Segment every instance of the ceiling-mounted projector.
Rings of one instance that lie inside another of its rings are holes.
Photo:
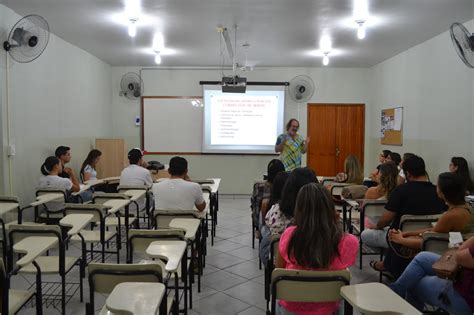
[[[236,76],[227,77],[223,77],[222,80],[222,92],[225,93],[245,93],[246,89],[247,79],[236,75]]]

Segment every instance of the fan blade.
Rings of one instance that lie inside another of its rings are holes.
[[[27,34],[22,27],[20,27],[15,29],[12,36],[12,40],[14,40],[17,44],[18,46],[22,46],[25,42],[26,34]]]

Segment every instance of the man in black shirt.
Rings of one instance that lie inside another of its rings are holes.
[[[65,167],[65,164],[69,163],[71,159],[70,147],[64,146],[60,146],[56,148],[55,152],[55,156],[61,161],[62,165],[62,172],[58,174],[59,177],[68,178],[70,178],[70,175],[72,171],[72,169],[68,167]]]
[[[399,186],[393,191],[382,215],[377,224],[375,229],[370,229],[364,230],[361,236],[364,243],[370,246],[383,247],[388,248],[386,241],[386,235],[389,228],[399,229],[400,220],[403,215],[427,215],[438,214],[446,210],[446,206],[442,200],[437,196],[436,187],[428,179],[426,172],[424,160],[420,157],[415,155],[403,162],[403,170],[406,176],[407,182]],[[395,262],[388,262],[387,258],[394,257],[389,249],[385,262],[385,266],[380,262],[376,264],[375,269],[390,269],[395,276],[402,273],[397,269],[405,269],[405,262],[399,261]]]

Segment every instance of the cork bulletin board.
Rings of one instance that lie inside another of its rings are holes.
[[[386,145],[394,145],[401,146],[403,143],[403,107],[396,107],[382,110],[381,115],[381,144]]]

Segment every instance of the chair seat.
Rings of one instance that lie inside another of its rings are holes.
[[[10,314],[14,314],[19,311],[22,306],[34,295],[34,291],[18,290],[10,289],[9,292],[9,312]]]
[[[108,226],[118,226],[119,224],[119,219],[116,217],[107,217],[105,220],[105,225]],[[134,223],[136,219],[137,218],[133,216],[129,216],[129,223],[130,225]],[[120,224],[123,225],[124,225],[125,221],[125,218],[124,217],[120,217]]]
[[[28,222],[22,222],[22,225],[28,226],[45,225],[44,223]],[[9,230],[10,226],[13,225],[18,225],[18,221],[15,220],[15,221],[10,222],[5,224],[5,230]]]
[[[173,296],[171,292],[170,293],[167,299],[167,310],[166,314],[170,314],[174,297]],[[100,315],[117,315],[120,313],[115,313],[107,309],[106,305],[104,305],[101,310],[99,314]],[[121,312],[120,314],[122,314]]]
[[[49,217],[50,219],[60,219],[64,217],[64,216],[63,212],[43,212],[38,215],[38,216],[45,219]],[[49,213],[49,216],[48,215]]]
[[[82,230],[80,233],[83,237],[86,243],[96,243],[100,242],[100,231],[98,231]],[[116,235],[116,232],[107,232],[107,230],[104,234],[104,241],[108,241]],[[77,235],[71,237],[72,242],[73,241],[81,241],[81,238]]]
[[[57,274],[59,271],[59,256],[40,256],[35,260],[39,265],[41,269],[41,274]],[[78,259],[77,257],[65,257],[65,270],[68,271],[75,264]],[[31,273],[36,274],[37,270],[32,263],[27,265],[20,269],[19,273]]]

